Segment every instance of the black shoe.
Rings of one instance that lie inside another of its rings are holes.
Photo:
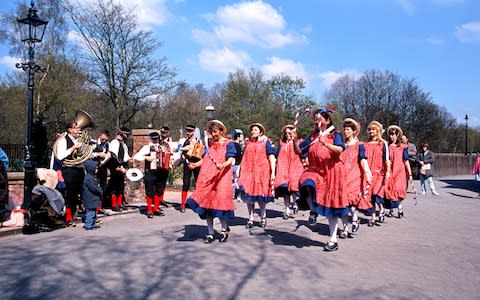
[[[266,218],[262,218],[260,223],[260,227],[265,228],[267,224]]]
[[[181,208],[180,211],[181,213],[185,213],[186,211],[186,209],[185,208]]]
[[[404,215],[403,210],[398,210],[398,218],[400,218],[404,217]]]
[[[252,220],[249,220],[246,225],[245,227],[248,229],[251,229],[252,228],[254,223],[253,222]]]
[[[390,218],[394,216],[393,210],[390,210],[386,215],[386,217]]]
[[[152,213],[156,216],[165,216],[164,212],[161,210],[157,210],[159,211],[155,211]]]
[[[112,211],[116,212],[120,212],[122,210],[117,206],[113,207],[112,206]]]
[[[324,251],[330,252],[338,250],[338,244],[337,242],[333,242],[329,241],[324,247]]]
[[[105,214],[105,212],[102,208],[101,210],[99,210],[98,209],[97,214]]]
[[[72,221],[66,223],[66,227],[76,227],[76,223]]]
[[[368,227],[372,227],[376,225],[376,221],[374,220],[369,220],[368,225]]]
[[[214,239],[213,235],[206,235],[205,239],[204,240],[205,244],[211,244],[214,240]]]
[[[290,218],[290,214],[286,213],[283,214],[283,219],[286,220]]]
[[[220,237],[219,242],[226,242],[229,236],[230,229],[228,226],[227,229],[221,232],[221,239]]]
[[[348,232],[345,230],[344,230],[340,232],[339,237],[339,238],[344,239],[346,239],[348,236]]]
[[[121,205],[120,208],[122,210],[126,210],[124,211],[128,210],[128,207],[124,205]]]
[[[382,212],[379,216],[378,221],[379,223],[383,223],[385,219],[385,214],[383,213]]]
[[[358,219],[356,221],[352,221],[352,232],[355,232],[359,230],[360,223]]]
[[[297,214],[298,212],[298,207],[296,204],[292,207],[293,213],[293,214]]]
[[[319,215],[315,212],[310,212],[309,219],[308,218],[309,225],[314,226],[312,225],[316,225],[317,221],[317,216]]]
[[[153,218],[154,216],[152,212],[148,212],[147,215],[148,218]]]

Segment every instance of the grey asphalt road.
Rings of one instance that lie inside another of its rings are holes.
[[[237,202],[237,218],[229,223],[232,231],[227,243],[204,244],[205,224],[191,210],[182,215],[175,207],[165,208],[166,216],[149,219],[139,212],[103,218],[102,228],[94,231],[84,231],[81,226],[32,235],[10,235],[1,237],[0,267],[1,299],[277,299],[325,299],[334,297],[343,299],[480,299],[478,288],[480,284],[480,234],[478,229],[480,212],[479,183],[473,181],[473,176],[457,176],[446,178],[437,178],[436,183],[440,196],[420,195],[416,206],[411,192],[405,202],[405,219],[389,218],[380,227],[368,228],[364,222],[353,239],[339,240],[339,250],[331,253],[323,251],[324,243],[328,241],[328,228],[326,220],[320,217],[316,226],[307,226],[308,213],[300,210],[295,219],[283,220],[281,200],[268,205],[268,226],[264,229],[257,226],[250,230],[245,229],[247,212],[244,203]],[[166,198],[168,202],[178,203],[181,195],[170,192]],[[215,226],[218,231],[221,226],[216,219]]]

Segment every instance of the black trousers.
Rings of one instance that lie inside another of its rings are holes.
[[[83,182],[85,174],[83,168],[71,167],[63,167],[62,172],[65,182],[65,206],[71,209],[73,216],[77,209],[77,205],[81,205],[81,198]]]
[[[189,168],[187,163],[184,163],[183,172],[183,182],[182,191],[189,191],[190,187],[191,177],[193,173],[194,179],[195,184],[196,182],[197,181],[200,169],[199,167],[197,168],[191,169]]]
[[[168,177],[169,170],[161,169],[155,170],[149,170],[145,172],[144,182],[145,186],[145,190],[146,196],[152,197],[155,195],[160,195],[164,194]]]

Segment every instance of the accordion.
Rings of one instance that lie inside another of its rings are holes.
[[[168,170],[170,167],[171,153],[169,149],[168,145],[162,144],[160,144],[157,150],[152,145],[150,155],[154,157],[154,160],[150,162],[150,170],[155,170],[159,169]]]

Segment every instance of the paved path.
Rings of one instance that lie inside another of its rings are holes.
[[[480,207],[479,188],[469,175],[437,179],[436,184],[441,196],[419,195],[416,206],[411,195],[405,203],[405,219],[390,218],[380,227],[369,228],[363,223],[354,239],[340,240],[338,252],[324,253],[323,247],[328,238],[328,227],[325,219],[319,218],[319,223],[312,228],[307,225],[308,212],[300,210],[295,219],[283,220],[281,201],[268,205],[268,226],[264,229],[258,227],[248,230],[244,228],[247,214],[244,203],[237,203],[236,219],[230,223],[233,232],[227,243],[204,244],[205,223],[190,211],[182,215],[173,207],[166,209],[166,216],[150,219],[139,213],[105,217],[102,229],[86,232],[80,226],[34,235],[10,235],[0,238],[3,248],[0,255],[0,281],[2,285],[2,299],[277,299],[325,299],[333,297],[346,299],[480,299],[478,288],[480,284],[480,235],[479,226]],[[169,193],[166,198],[168,202],[179,203],[179,193]]]

